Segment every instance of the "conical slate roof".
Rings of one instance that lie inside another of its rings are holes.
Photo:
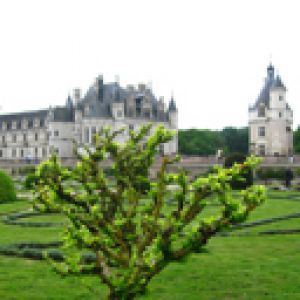
[[[286,88],[283,83],[280,76],[278,74],[272,85],[272,88],[281,88],[286,89]]]
[[[272,64],[270,64],[267,69],[267,78],[265,79],[265,83],[259,94],[259,95],[253,107],[251,108],[256,109],[259,105],[263,104],[267,107],[269,107],[270,97],[270,90],[273,88],[282,88],[286,90],[286,89],[279,75],[277,75],[275,79],[274,76],[274,68]]]

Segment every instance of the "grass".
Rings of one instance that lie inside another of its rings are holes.
[[[174,299],[294,299],[300,299],[299,263],[300,259],[300,236],[296,234],[270,236],[263,236],[255,235],[257,231],[273,229],[289,229],[300,228],[300,219],[292,219],[239,230],[238,232],[248,231],[254,234],[249,236],[214,237],[205,248],[203,253],[190,255],[184,262],[170,264],[164,271],[153,279],[149,286],[149,293],[137,299],[159,299],[163,300]],[[0,256],[0,299],[105,299],[107,288],[99,283],[98,278],[92,277],[81,278],[76,276],[62,277],[53,272],[48,264],[42,261],[35,261],[19,258]],[[292,213],[300,212],[300,192],[275,191],[269,193],[270,200],[257,209],[251,216],[248,221],[286,215]],[[56,227],[40,228],[31,228],[0,224],[0,244],[14,243],[22,241],[51,241],[59,239],[60,228]],[[0,212],[4,213],[27,208],[29,204],[23,200],[10,205],[6,204],[0,205]],[[57,215],[43,216],[31,217],[30,221],[57,222],[63,220]]]

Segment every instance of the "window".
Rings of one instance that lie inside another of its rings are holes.
[[[24,132],[23,137],[23,141],[26,142],[27,140],[27,136]]]
[[[280,111],[279,113],[279,118],[283,117],[282,116],[282,113]]]
[[[59,136],[59,131],[57,130],[54,131],[54,136],[57,137]]]
[[[144,117],[146,118],[150,118],[150,111],[148,110],[146,111],[144,111]]]
[[[17,123],[17,129],[21,129],[22,128],[22,124],[20,119]]]
[[[85,139],[85,143],[89,143],[90,139],[90,132],[88,127],[86,127],[85,130],[84,134],[85,138],[84,141]]]
[[[31,118],[28,122],[28,127],[29,129],[33,128],[33,121]]]
[[[35,151],[35,155],[37,158],[38,154],[38,148],[36,146]]]
[[[117,117],[120,118],[124,115],[123,114],[122,110],[118,110],[117,113]]]
[[[3,157],[3,152],[4,151],[0,150],[0,157]]]
[[[46,148],[42,148],[42,156],[45,157],[47,156],[47,149]]]
[[[35,136],[35,141],[38,141],[38,133],[35,133],[34,138]]]
[[[258,136],[263,137],[265,136],[265,127],[258,127]]]
[[[21,158],[25,157],[24,156],[24,150],[22,149],[21,148],[20,153]]]
[[[91,129],[92,141],[94,143],[95,143],[95,139],[96,131],[97,133],[96,127],[93,126]]]
[[[134,130],[134,125],[133,124],[129,124],[129,130]]]
[[[6,139],[5,140],[5,136],[2,136],[2,143],[5,143]]]
[[[40,127],[44,127],[45,126],[45,122],[44,119],[40,119]]]
[[[259,145],[259,155],[261,156],[265,156],[265,145]]]
[[[12,149],[12,157],[16,157],[16,149]]]
[[[18,142],[17,141],[17,137],[15,133],[12,137],[13,144],[14,143]]]
[[[11,122],[8,122],[7,125],[7,130],[11,130],[12,129],[12,125]]]
[[[282,101],[283,100],[283,96],[281,95],[279,95],[279,101]]]
[[[291,127],[289,126],[286,127],[286,132],[291,132]]]

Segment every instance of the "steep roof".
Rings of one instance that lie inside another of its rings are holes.
[[[89,116],[94,117],[111,117],[111,108],[110,104],[113,102],[124,102],[127,97],[132,94],[136,99],[141,98],[145,96],[150,97],[154,111],[157,105],[157,100],[151,90],[147,89],[144,85],[144,90],[134,89],[130,89],[121,87],[118,82],[106,83],[101,82],[103,85],[102,90],[103,96],[102,101],[99,101],[98,93],[100,88],[95,84],[91,85],[83,99],[78,104],[78,108],[84,109],[85,104],[89,106]]]
[[[168,110],[171,111],[177,111],[176,104],[174,98],[172,97],[169,103],[169,107]]]
[[[277,75],[275,80],[274,81],[272,85],[272,88],[282,88],[286,90],[286,88],[282,81],[280,76],[278,75]]]
[[[269,107],[270,97],[270,90],[273,88],[281,88],[285,90],[287,90],[286,89],[279,75],[277,75],[275,79],[274,74],[274,68],[272,64],[270,64],[267,69],[267,76],[265,79],[265,83],[259,94],[259,95],[255,103],[251,109],[253,109],[257,108],[260,104],[264,104],[267,107]]]
[[[6,122],[15,121],[23,119],[28,119],[39,118],[41,119],[46,117],[47,115],[48,110],[46,109],[42,109],[44,110],[28,111],[16,113],[6,114],[0,115],[0,122],[4,121]]]
[[[58,122],[73,122],[74,120],[74,116],[72,106],[71,108],[67,107],[55,107],[54,110],[54,116],[53,121]]]

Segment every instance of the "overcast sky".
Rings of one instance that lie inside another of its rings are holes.
[[[254,102],[263,84],[267,66],[271,59],[288,89],[287,99],[294,112],[294,128],[300,124],[300,35],[299,1],[237,0],[184,0],[180,1],[170,0],[94,0],[57,0],[0,0],[0,99],[1,113],[46,108],[50,105],[63,105],[69,92],[75,87],[80,87],[85,92],[96,76],[102,73],[106,82],[114,81],[116,75],[119,75],[121,85],[152,82],[153,91],[158,96],[164,96],[168,101],[173,90],[179,113],[179,128],[208,128],[215,129],[227,126],[247,126],[248,105]]]

